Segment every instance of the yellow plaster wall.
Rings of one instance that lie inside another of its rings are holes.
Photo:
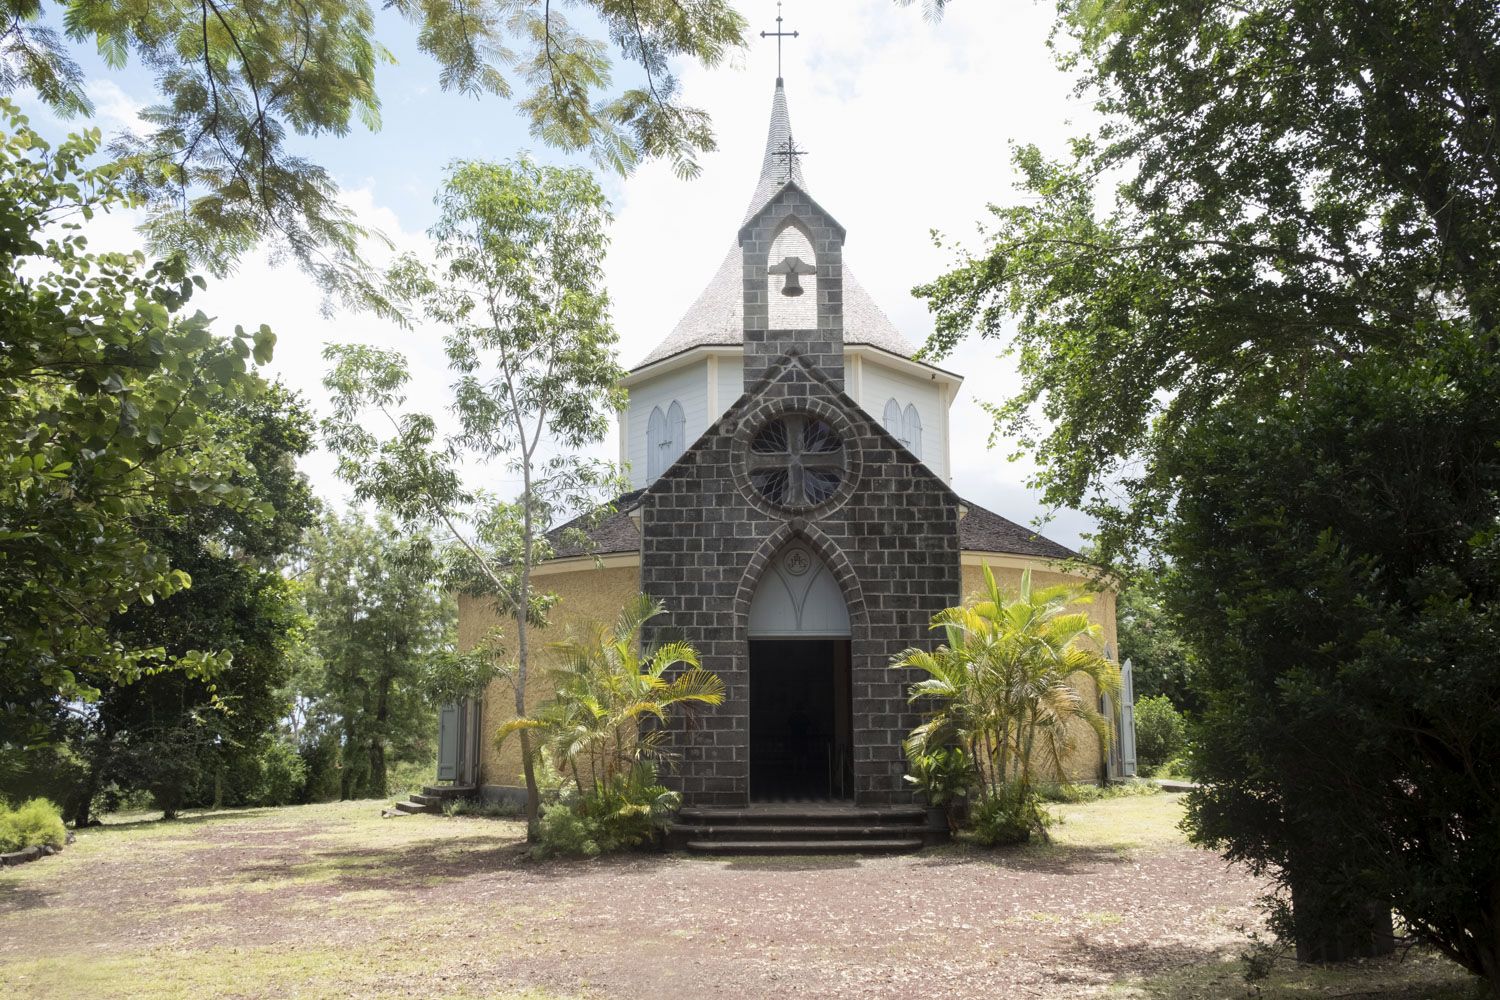
[[[1077,750],[1073,757],[1065,763],[1065,772],[1071,781],[1092,781],[1098,779],[1105,758],[1103,749],[1092,731],[1080,724],[1075,731]],[[1092,601],[1083,607],[1090,619],[1102,627],[1104,640],[1114,658],[1118,658],[1118,641],[1116,617],[1116,594],[1110,590],[1092,592]],[[989,565],[1002,591],[1013,595],[1019,591],[1022,568],[1013,557],[997,556]],[[962,586],[966,601],[984,590],[983,566],[968,564],[974,557],[984,561],[984,556],[967,554],[962,569]],[[1089,586],[1087,577],[1032,567],[1032,586],[1039,588],[1065,583],[1081,586]],[[1082,685],[1090,704],[1097,705],[1097,689],[1091,681],[1083,680]]]
[[[545,645],[594,622],[612,622],[639,590],[639,572],[637,566],[600,568],[590,566],[569,572],[543,574],[535,579],[536,585],[559,596],[548,627],[530,632],[534,653],[527,691],[528,711],[534,709],[552,693],[545,672],[550,665]],[[514,693],[508,682],[496,680],[485,693],[483,706],[481,784],[514,787],[523,787],[519,742],[514,736],[497,752],[492,740],[500,725],[515,716]],[[498,617],[488,599],[460,596],[458,604],[458,641],[461,649],[470,649],[498,623]],[[512,627],[506,629],[508,639],[515,633]]]

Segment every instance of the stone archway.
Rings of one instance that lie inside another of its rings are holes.
[[[748,640],[750,798],[754,801],[840,800],[853,797],[852,689],[849,606],[832,570],[804,539],[792,538],[769,559],[749,603],[746,632]]]

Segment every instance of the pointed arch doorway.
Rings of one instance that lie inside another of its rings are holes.
[[[780,551],[770,562],[753,596],[748,614],[750,798],[760,802],[836,800],[853,798],[853,754],[850,619],[845,598],[829,567],[806,545],[796,541]]]

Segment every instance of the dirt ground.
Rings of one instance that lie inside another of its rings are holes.
[[[169,822],[123,822],[84,832],[64,854],[0,874],[0,995],[8,997],[684,997],[1204,997],[1255,996],[1468,997],[1473,987],[1455,967],[1425,954],[1340,970],[1304,970],[1284,961],[1258,994],[1243,982],[1236,956],[1256,922],[1256,883],[1180,840],[1180,802],[1163,794],[1056,808],[1064,820],[1052,845],[996,852],[949,848],[895,858],[707,859],[662,855],[537,863],[523,857],[520,826],[509,821],[431,817],[381,818],[377,802],[212,813]]]

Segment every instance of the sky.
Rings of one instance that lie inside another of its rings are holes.
[[[938,24],[923,20],[918,3],[905,8],[883,0],[793,0],[784,7],[785,29],[801,33],[784,44],[782,74],[808,189],[846,227],[845,261],[910,342],[921,344],[933,327],[925,305],[909,290],[952,266],[952,252],[934,247],[931,230],[973,245],[989,204],[1016,202],[1010,144],[1033,143],[1056,156],[1094,120],[1047,45],[1055,8],[1048,4],[958,0]],[[757,33],[776,28],[773,0],[742,0],[736,5],[750,20],[751,45],[720,66],[678,65],[683,101],[711,114],[720,148],[703,157],[700,177],[682,181],[666,163],[648,163],[629,177],[600,176],[615,213],[606,278],[624,366],[632,367],[668,334],[713,274],[731,243],[758,175],[776,74],[776,44]],[[423,252],[445,166],[457,158],[506,159],[523,150],[552,163],[580,163],[538,145],[508,103],[442,93],[434,63],[415,49],[412,29],[389,13],[380,13],[376,25],[398,61],[377,71],[383,126],[375,133],[358,126],[346,137],[303,141],[296,149],[331,170],[361,221],[387,235],[400,250]],[[301,393],[316,412],[327,411],[322,349],[329,342],[361,342],[402,350],[412,363],[411,406],[440,416],[448,393],[439,330],[427,326],[404,330],[359,311],[324,312],[321,294],[293,265],[275,266],[258,253],[193,299],[224,330],[268,323],[279,337],[269,373]],[[999,342],[971,340],[941,364],[967,378],[951,413],[953,485],[959,494],[1021,523],[1032,523],[1045,509],[1025,483],[1034,470],[1027,462],[1009,462],[1010,441],[989,442],[992,423],[979,404],[1003,399],[1019,382]],[[98,126],[107,134],[129,126],[154,95],[150,76],[132,65],[116,72],[83,57]],[[87,233],[95,250],[139,247],[128,213],[96,220]],[[319,495],[340,504],[347,495],[330,456],[319,451],[302,462]],[[1051,538],[1075,548],[1090,525],[1080,513],[1059,510],[1043,530]],[[40,131],[58,134],[80,123],[57,122],[38,102],[16,95]],[[503,469],[470,469],[478,484],[504,494],[516,489]],[[617,456],[613,435],[596,449],[601,458]],[[632,70],[620,65],[618,76],[629,83]]]

